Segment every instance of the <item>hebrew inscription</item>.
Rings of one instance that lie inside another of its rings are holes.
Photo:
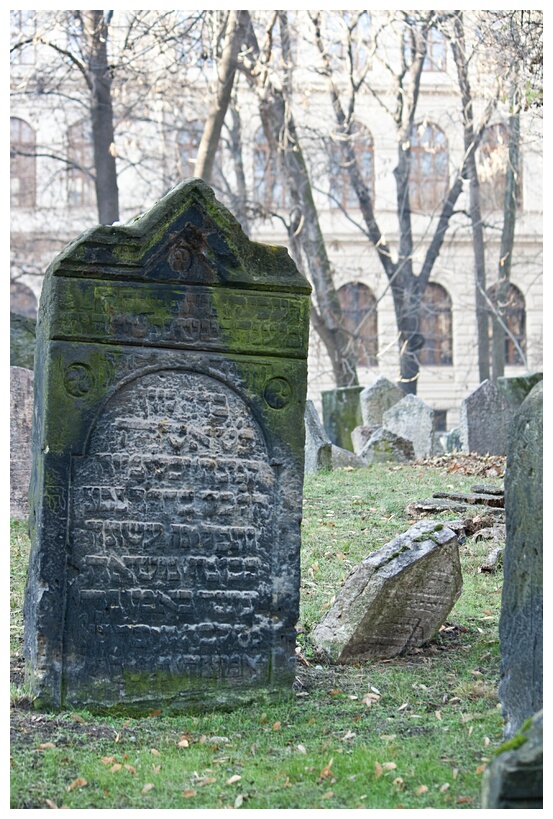
[[[266,671],[267,658],[263,646],[270,642],[271,554],[275,482],[262,433],[245,403],[230,389],[214,379],[189,372],[170,370],[144,376],[121,388],[103,410],[92,433],[86,455],[74,458],[71,492],[73,543],[66,644],[68,652],[83,659],[78,672],[119,679],[125,667],[147,668],[151,653],[163,651],[157,666],[170,673],[247,674],[253,677]]]

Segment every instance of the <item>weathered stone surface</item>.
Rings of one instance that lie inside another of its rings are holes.
[[[315,405],[311,400],[307,400],[305,408],[305,473],[312,473],[321,470],[328,470],[332,468],[332,445],[320,421]]]
[[[444,452],[452,452],[461,451],[462,449],[461,430],[458,428],[454,428],[448,432],[440,435],[441,444]]]
[[[86,232],[52,263],[45,277],[37,339],[31,516],[32,547],[25,603],[25,648],[28,677],[37,707],[85,707],[94,711],[149,712],[154,706],[170,711],[225,707],[292,688],[299,596],[301,498],[305,436],[304,422],[310,285],[297,270],[285,249],[250,243],[233,216],[215,200],[212,190],[199,180],[188,180],[175,188],[143,216],[124,226],[101,226]]]
[[[543,372],[535,372],[520,376],[505,376],[497,378],[497,386],[499,390],[504,396],[512,407],[518,408],[536,384],[543,380]]]
[[[500,494],[491,494],[477,493],[471,494],[465,493],[443,492],[437,492],[433,494],[433,498],[442,498],[460,502],[472,505],[475,504],[480,504],[497,508],[504,508],[504,497]]]
[[[359,455],[365,445],[370,439],[372,436],[380,427],[379,425],[360,425],[353,430],[351,434],[352,443],[355,454]]]
[[[400,436],[412,441],[416,458],[424,457],[430,454],[432,450],[432,441],[434,421],[434,411],[417,396],[411,394],[406,396],[399,402],[383,413],[383,426]]]
[[[494,809],[543,809],[543,713],[540,709],[516,736],[514,742],[506,743],[506,747],[492,761],[485,771],[482,786],[482,808],[490,810]]]
[[[471,487],[471,492],[478,494],[496,495],[504,497],[504,488],[500,488],[492,485],[482,484],[476,484]]]
[[[398,403],[405,395],[399,387],[384,376],[379,376],[374,383],[366,387],[360,394],[360,405],[363,424],[367,426],[383,424],[383,414],[394,405]]]
[[[510,433],[505,478],[506,542],[504,557],[504,579],[499,627],[501,659],[499,694],[506,722],[505,735],[509,738],[519,729],[525,720],[543,707],[543,381],[534,387],[517,412]]]
[[[33,371],[19,366],[10,366],[10,517],[19,520],[27,519],[29,514],[28,492],[30,480],[32,459],[31,454],[31,446],[33,407]]]
[[[460,411],[460,423],[462,452],[475,452],[479,454],[506,455],[508,428],[513,415],[513,408],[496,386],[486,379],[481,385],[462,401]]]
[[[379,427],[375,432],[360,452],[360,456],[365,459],[368,463],[397,462],[407,462],[415,459],[415,452],[412,442],[383,427]]]
[[[331,446],[332,468],[339,468],[348,467],[357,468],[365,468],[369,465],[365,459],[348,450],[333,445]]]
[[[332,444],[353,452],[351,433],[355,427],[361,425],[362,421],[359,400],[359,396],[362,386],[354,386],[335,389],[321,392],[322,403],[323,423],[326,432]]]
[[[317,650],[324,652],[333,663],[345,663],[374,658],[391,658],[407,648],[421,645],[432,637],[443,623],[462,591],[462,579],[457,537],[451,529],[434,521],[421,521],[376,552],[369,555],[350,573],[336,596],[335,602],[312,632],[312,641]]]
[[[10,366],[15,366],[33,370],[36,339],[36,321],[35,319],[10,312]]]

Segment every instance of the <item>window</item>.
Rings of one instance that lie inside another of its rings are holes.
[[[10,11],[10,25],[11,45],[12,47],[18,42],[23,42],[35,36],[36,30],[35,10],[19,10],[17,11]],[[35,45],[28,43],[14,50],[11,54],[11,62],[22,65],[31,65],[35,63]]]
[[[68,169],[68,202],[70,206],[83,207],[96,205],[96,199],[93,175],[94,164],[93,149],[89,125],[83,120],[70,127],[68,134],[68,158],[72,164]]]
[[[333,59],[334,67],[338,66],[340,61],[347,61],[348,66],[352,60],[354,69],[364,71],[370,58],[371,36],[371,17],[367,11],[342,11],[338,12],[327,12],[325,19],[326,51]]]
[[[427,44],[427,50],[422,70],[432,72],[444,72],[446,68],[446,42],[442,33],[435,28],[431,28],[428,33]]]
[[[419,361],[421,365],[432,366],[447,366],[452,365],[452,322],[451,299],[444,287],[435,283],[429,283],[425,290],[421,304],[420,321],[420,333],[425,338],[425,343],[419,352]]]
[[[343,315],[344,327],[350,334],[357,356],[357,364],[361,366],[376,366],[378,350],[377,311],[376,299],[370,288],[361,283],[349,282],[338,289],[338,296]]]
[[[10,200],[13,207],[29,208],[34,207],[36,199],[36,146],[35,133],[29,124],[19,118],[10,118]]]
[[[259,204],[267,210],[289,207],[289,196],[286,186],[283,182],[283,174],[280,168],[280,158],[276,152],[272,151],[267,141],[262,126],[257,131],[254,138],[253,167],[254,195]]]
[[[436,125],[424,123],[413,127],[411,134],[411,166],[409,188],[411,208],[415,211],[429,212],[441,205],[447,192],[448,178],[448,156],[446,139],[444,133]]]
[[[480,185],[482,209],[486,211],[493,210],[504,210],[506,183],[506,174],[509,162],[509,139],[508,128],[503,124],[496,124],[486,128],[478,151],[478,173]],[[520,177],[516,182],[516,201],[517,207],[522,207],[522,188]]]
[[[329,176],[331,200],[331,207],[337,207],[341,205],[344,209],[359,207],[358,199],[350,180],[347,164],[342,147],[339,142],[331,141],[329,145]],[[363,179],[369,190],[373,203],[374,201],[374,160],[373,141],[370,132],[363,126],[354,123],[352,137],[353,145],[356,159]]]
[[[516,286],[509,283],[505,300],[502,305],[503,309],[502,319],[510,332],[505,334],[505,365],[520,365],[524,363],[517,348],[517,344],[524,354],[526,343],[526,316],[524,296]],[[496,308],[497,304],[497,285],[493,285],[487,292],[491,302]],[[493,323],[490,315],[489,324],[489,337],[492,338],[492,331]],[[517,343],[513,341],[513,336]]]

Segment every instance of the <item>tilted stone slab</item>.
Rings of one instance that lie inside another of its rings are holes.
[[[11,365],[10,370],[10,517],[17,520],[27,520],[29,513],[29,507],[28,496],[32,464],[31,449],[33,409],[33,370]]]
[[[362,390],[359,399],[363,424],[367,426],[376,425],[382,425],[384,413],[403,398],[404,394],[399,387],[381,374],[373,383]]]
[[[346,467],[355,468],[365,468],[369,465],[365,459],[348,450],[332,445],[331,449],[332,463],[332,468],[342,468]]]
[[[321,392],[323,423],[326,432],[332,444],[353,452],[353,446],[351,436],[353,429],[362,423],[361,413],[359,401],[359,395],[362,389],[360,386],[338,388]]]
[[[416,458],[423,458],[432,452],[434,420],[434,411],[417,396],[411,394],[406,396],[383,414],[383,426],[400,436],[412,441]]]
[[[487,810],[510,809],[543,809],[543,711],[539,710],[523,727],[517,737],[517,741],[511,748],[506,742],[506,747],[495,757],[484,772],[482,787],[482,808]]]
[[[497,508],[504,508],[504,497],[500,494],[491,494],[477,493],[473,494],[449,492],[437,492],[433,494],[433,498],[442,498],[457,501],[471,505],[480,504]]]
[[[90,229],[61,253],[46,272],[37,337],[31,525],[32,546],[25,602],[25,650],[28,679],[37,706],[146,713],[154,708],[188,711],[235,704],[291,690],[295,665],[295,625],[298,618],[306,376],[310,287],[284,249],[250,242],[236,221],[201,180],[189,180],[177,186],[148,212],[125,226],[103,226]]]
[[[534,387],[517,412],[510,434],[505,476],[506,539],[504,555],[504,578],[499,626],[501,656],[499,694],[506,722],[505,735],[511,737],[526,720],[543,707],[543,381]]]
[[[408,462],[415,459],[415,450],[412,442],[383,427],[379,427],[375,432],[360,452],[360,456],[366,460],[369,464],[375,463],[398,462]]]
[[[352,431],[351,436],[354,454],[359,455],[364,447],[373,435],[380,427],[380,425],[359,425]]]
[[[305,473],[312,473],[321,470],[328,470],[332,468],[332,445],[319,418],[315,405],[312,400],[307,400],[305,408]]]
[[[462,591],[462,578],[457,536],[451,529],[434,521],[421,521],[379,550],[369,555],[350,572],[339,592],[333,605],[313,631],[311,637],[313,645],[334,663],[347,663],[376,658],[392,658],[407,648],[419,646],[431,639],[443,623]]]

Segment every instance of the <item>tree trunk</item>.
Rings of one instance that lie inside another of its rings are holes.
[[[229,106],[236,72],[238,53],[245,37],[246,27],[249,21],[249,15],[247,11],[230,10],[227,21],[227,28],[221,61],[217,68],[216,88],[211,101],[209,113],[204,129],[198,150],[194,171],[194,176],[202,178],[207,184],[211,183],[216,152],[225,116]]]
[[[495,383],[498,377],[504,376],[505,362],[505,319],[504,314],[509,285],[516,218],[517,185],[519,177],[520,121],[520,105],[519,94],[518,90],[513,90],[511,101],[511,114],[509,118],[509,159],[506,171],[506,179],[504,209],[504,219],[501,239],[495,307],[498,314],[493,319],[492,360],[492,377]]]
[[[119,220],[119,201],[116,168],[112,103],[111,94],[111,75],[108,61],[107,46],[110,20],[112,12],[94,11],[82,11],[83,27],[88,54],[88,64],[91,81],[91,117],[94,160],[96,175],[96,188],[99,223],[110,224]]]

